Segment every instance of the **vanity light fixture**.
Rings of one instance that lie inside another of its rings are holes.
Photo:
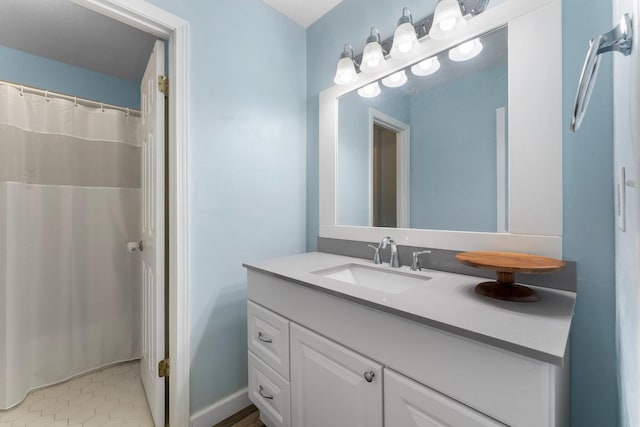
[[[416,54],[419,46],[416,30],[413,24],[413,20],[411,12],[408,7],[404,7],[401,18],[398,20],[398,24],[394,34],[393,42],[390,54],[393,58],[407,58]]]
[[[410,8],[404,7],[396,29],[393,36],[381,41],[380,34],[376,27],[372,27],[363,52],[356,56],[350,44],[345,45],[337,66],[334,82],[338,85],[347,85],[355,83],[358,79],[358,71],[369,73],[377,73],[384,69],[387,64],[385,53],[389,53],[390,57],[397,59],[411,58],[420,52],[420,40],[428,36],[434,39],[446,38],[461,30],[466,23],[466,18],[471,18],[484,12],[487,8],[490,0],[439,0],[434,13],[414,23]],[[416,75],[429,75],[416,73],[425,72],[425,65],[416,64],[412,69]],[[434,65],[438,66],[437,58]]]
[[[369,73],[373,73],[383,69],[386,65],[386,61],[383,49],[380,42],[380,33],[376,27],[372,27],[370,34],[366,41],[366,45],[364,49],[360,68],[362,72]]]
[[[368,98],[372,98],[377,96],[381,93],[381,89],[377,81],[376,81],[357,90],[357,92],[361,97]]]
[[[433,39],[440,40],[445,39],[459,32],[465,26],[466,22],[462,14],[458,0],[440,0],[435,9],[433,23],[429,35]]]
[[[479,38],[476,38],[459,45],[449,51],[449,58],[453,61],[465,61],[470,59],[478,55],[483,49],[483,44],[481,43]]]
[[[400,70],[400,71],[392,74],[382,79],[382,83],[387,87],[392,88],[403,86],[408,80],[407,76],[404,70]]]
[[[411,71],[414,75],[419,76],[427,76],[433,74],[440,69],[440,63],[437,57],[438,56],[434,56],[415,64],[411,67]]]
[[[354,83],[358,80],[358,74],[357,74],[353,57],[353,47],[349,44],[345,44],[344,48],[337,66],[334,82],[338,85],[346,85]]]

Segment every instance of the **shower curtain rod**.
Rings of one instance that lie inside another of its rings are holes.
[[[46,98],[57,98],[71,101],[78,105],[102,109],[103,111],[107,109],[116,110],[120,111],[132,116],[139,117],[141,114],[139,110],[132,109],[128,108],[105,103],[82,98],[61,93],[33,87],[2,80],[0,80],[0,84],[10,86],[20,90],[21,93],[29,93],[43,96]]]

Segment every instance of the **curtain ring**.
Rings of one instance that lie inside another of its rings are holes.
[[[45,98],[46,102],[50,102],[49,95],[48,96],[48,92],[49,91],[45,90]]]
[[[20,87],[20,96],[22,96],[23,98],[24,94],[24,87],[22,84]]]
[[[104,109],[104,105],[101,101],[100,106],[102,112],[106,111]]]
[[[74,97],[74,107],[78,107],[77,97]]]
[[[128,108],[126,108],[126,117],[129,117],[130,113],[130,109]]]

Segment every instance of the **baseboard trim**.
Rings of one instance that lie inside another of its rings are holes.
[[[248,396],[248,389],[246,387],[238,391],[209,406],[202,409],[195,413],[191,417],[191,427],[211,427],[250,405],[251,403]]]

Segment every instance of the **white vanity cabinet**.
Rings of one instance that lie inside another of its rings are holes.
[[[248,268],[249,397],[260,410],[262,419],[268,427],[427,427],[431,426],[480,427],[569,427],[568,366],[560,366],[543,359],[550,357],[514,345],[512,350],[501,348],[508,345],[486,336],[472,339],[444,324],[428,325],[417,319],[386,311],[379,301],[355,299],[351,296],[328,288],[330,284],[305,273],[291,278],[268,273],[280,265],[275,262],[260,264],[260,269]],[[472,294],[452,285],[440,285],[433,279],[434,298],[450,289],[458,305],[442,302],[459,316],[467,316],[469,310],[459,311],[466,302],[501,317],[511,315],[491,305],[486,306]],[[518,327],[527,338],[536,333],[543,339],[551,335],[538,329],[544,322],[527,312]],[[308,262],[305,271],[317,271],[326,266],[319,261],[353,261],[326,255],[306,255],[286,261]],[[559,360],[566,363],[568,357]]]
[[[505,425],[455,401],[337,343],[283,318],[249,301],[249,343],[260,347],[273,345],[290,349],[290,382],[259,358],[253,351],[249,349],[249,391],[251,399],[261,411],[261,417],[268,427],[298,426],[303,427],[424,427],[448,425],[459,427],[499,427]],[[265,318],[279,325],[278,330],[290,332],[290,345],[260,340],[268,335],[256,327],[256,318]],[[261,352],[269,356],[270,364],[282,368],[281,360],[289,357],[272,358],[272,351]]]

